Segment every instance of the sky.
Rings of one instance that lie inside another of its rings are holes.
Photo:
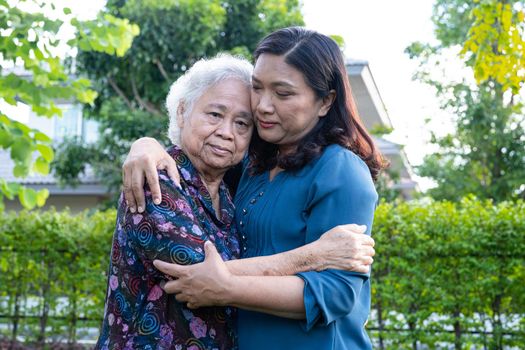
[[[446,128],[451,117],[441,110],[432,88],[411,79],[418,65],[404,53],[405,48],[415,41],[428,42],[435,42],[431,19],[433,1],[429,0],[303,0],[303,13],[306,26],[324,33],[341,35],[345,40],[345,55],[349,58],[368,61],[373,76],[395,130],[389,139],[405,146],[405,150],[410,161],[414,165],[420,164],[424,155],[433,149],[427,144],[430,136],[429,127]],[[432,125],[427,127],[423,121],[427,118],[432,118]]]
[[[432,152],[432,146],[427,143],[430,137],[429,129],[437,130],[450,128],[450,115],[440,110],[438,102],[432,89],[425,85],[411,79],[418,65],[404,53],[404,49],[413,41],[431,42],[435,41],[431,19],[433,0],[301,0],[303,5],[303,15],[307,27],[329,35],[334,34],[342,36],[346,42],[345,55],[349,58],[368,61],[373,76],[395,130],[387,139],[403,145],[411,165],[419,165],[425,154]],[[74,15],[82,19],[93,17],[104,4],[105,0],[92,0],[88,2],[73,2],[65,0],[54,0],[58,7],[67,6],[71,7]],[[425,125],[424,119],[431,118],[431,125]],[[428,187],[423,183],[419,182],[424,187]]]

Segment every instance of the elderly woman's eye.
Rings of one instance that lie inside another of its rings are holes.
[[[235,122],[238,128],[245,129],[249,128],[250,124],[248,122],[241,120]]]
[[[216,112],[209,112],[208,115],[210,115],[212,117],[216,118],[220,118],[221,116],[221,114]]]

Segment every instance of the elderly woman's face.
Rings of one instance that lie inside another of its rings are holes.
[[[181,147],[190,158],[199,171],[224,170],[239,163],[247,150],[253,130],[253,120],[250,108],[250,88],[240,81],[232,78],[221,82],[211,87],[196,101],[190,114],[187,118],[178,117],[179,125],[181,129]]]

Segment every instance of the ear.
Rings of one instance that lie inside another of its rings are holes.
[[[336,94],[335,90],[330,90],[328,95],[323,98],[322,101],[321,107],[319,111],[319,117],[323,117],[327,114],[331,107],[336,97]]]
[[[179,128],[182,129],[184,126],[184,121],[185,105],[183,101],[180,101],[177,110],[177,123]]]

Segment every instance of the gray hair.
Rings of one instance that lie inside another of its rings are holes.
[[[253,66],[246,59],[228,54],[222,53],[210,59],[201,59],[194,64],[185,74],[180,77],[171,85],[169,93],[166,100],[166,106],[169,117],[169,123],[168,136],[173,144],[180,144],[180,129],[177,122],[177,115],[181,102],[184,106],[184,112],[182,116],[184,119],[190,114],[196,101],[211,87],[220,82],[232,78],[237,79],[251,87],[251,78],[253,70]]]

